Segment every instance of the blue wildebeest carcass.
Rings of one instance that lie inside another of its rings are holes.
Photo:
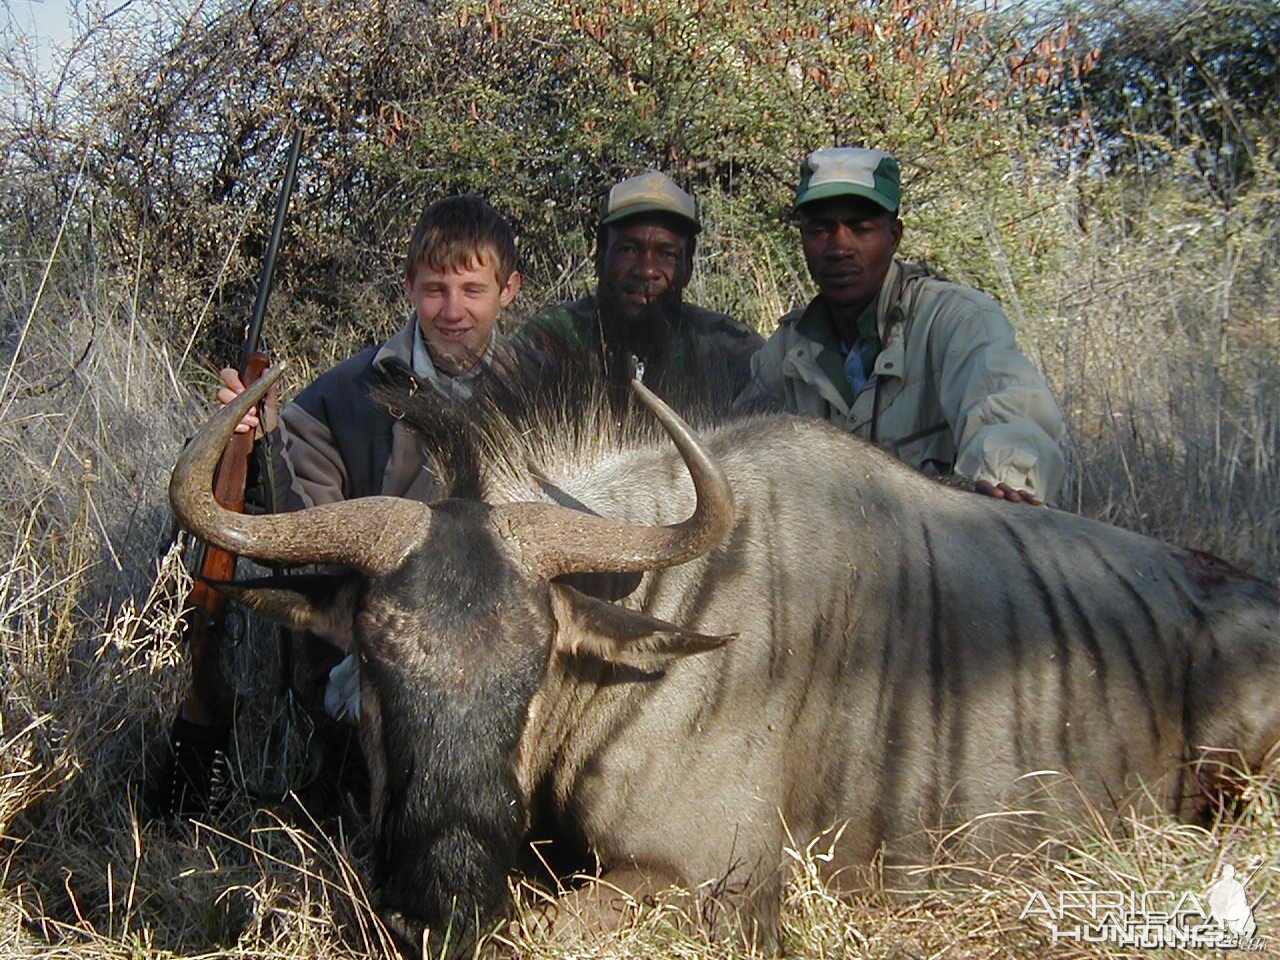
[[[465,415],[442,412],[428,389],[386,395],[441,448],[438,467],[456,495],[430,505],[378,497],[268,517],[225,512],[208,493],[221,442],[267,379],[206,425],[176,466],[170,494],[179,520],[203,539],[268,562],[342,564],[331,586],[292,593],[281,584],[238,587],[236,596],[288,623],[320,632],[360,655],[362,745],[370,766],[382,908],[400,929],[470,929],[507,909],[508,875],[537,816],[578,834],[608,879],[628,890],[712,885],[733,916],[766,941],[775,933],[786,852],[841,827],[828,868],[836,883],[881,857],[884,870],[931,859],[938,830],[1015,806],[1019,817],[981,819],[969,839],[995,847],[1044,833],[1059,815],[1119,817],[1150,806],[1194,819],[1213,798],[1217,775],[1205,751],[1229,751],[1234,767],[1262,765],[1280,736],[1280,607],[1275,589],[1214,559],[1064,512],[1006,504],[942,485],[827,425],[783,416],[752,416],[696,435],[654,398],[616,418],[600,403],[542,383],[513,404],[480,397]],[[565,581],[612,573],[621,581],[610,602]]]

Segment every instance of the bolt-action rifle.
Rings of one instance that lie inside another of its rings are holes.
[[[201,814],[207,811],[216,785],[226,774],[226,751],[233,717],[234,695],[220,668],[225,625],[225,597],[209,583],[234,579],[237,555],[203,542],[196,567],[197,578],[187,600],[187,612],[183,625],[191,666],[191,687],[172,729],[170,751],[154,802],[161,816]],[[296,128],[288,156],[285,178],[280,189],[271,236],[259,276],[255,303],[238,364],[241,380],[247,386],[257,380],[269,364],[268,356],[258,350],[278,249],[295,180],[303,130]],[[229,511],[244,512],[249,462],[254,446],[254,432],[234,434],[226,446],[215,475],[213,493],[218,502]]]

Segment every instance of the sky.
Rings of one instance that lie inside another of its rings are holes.
[[[72,38],[72,0],[3,0],[5,15],[9,31],[32,42],[43,70],[49,70],[55,61],[55,49],[60,48],[65,49]]]
[[[200,7],[202,0],[0,0],[4,18],[0,32],[0,41],[8,52],[17,42],[20,50],[29,50],[38,58],[39,70],[49,78],[65,63],[65,56],[75,38],[87,29],[112,31],[111,43],[121,44],[130,31],[137,32],[172,23],[175,17],[186,16]],[[82,56],[77,66],[86,66]]]
[[[53,38],[60,42],[65,42],[70,37],[70,13],[68,0],[5,0],[6,12],[19,28],[30,34]]]

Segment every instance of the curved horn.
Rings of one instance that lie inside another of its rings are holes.
[[[673,566],[703,555],[721,543],[732,525],[735,514],[734,498],[726,477],[687,424],[639,381],[632,381],[632,389],[661,424],[678,449],[693,480],[697,501],[692,516],[671,526],[651,526],[622,523],[556,505],[535,503],[508,504],[495,508],[495,519],[509,524],[511,534],[521,545],[526,565],[532,573],[545,578],[576,572],[634,572]]]
[[[212,492],[213,471],[236,424],[278,378],[283,367],[271,368],[233,401],[215,413],[182,452],[172,473],[169,491],[171,506],[179,522],[196,536],[229,552],[265,561],[285,563],[331,563],[348,565],[370,574],[385,573],[397,566],[409,549],[424,537],[430,517],[429,508],[418,502],[388,497],[372,497],[323,505],[292,513],[269,515],[247,515],[228,510],[218,503]]]

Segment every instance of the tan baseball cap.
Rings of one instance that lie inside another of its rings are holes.
[[[801,164],[799,181],[794,204],[796,208],[810,202],[831,197],[852,195],[869,199],[890,212],[897,212],[901,197],[900,170],[897,159],[884,151],[860,148],[837,147],[817,150],[809,154]]]
[[[676,217],[688,223],[694,233],[700,232],[700,226],[696,201],[692,195],[679,187],[671,178],[658,171],[648,171],[623,180],[610,189],[602,204],[600,225],[608,225],[644,213],[665,213]]]

